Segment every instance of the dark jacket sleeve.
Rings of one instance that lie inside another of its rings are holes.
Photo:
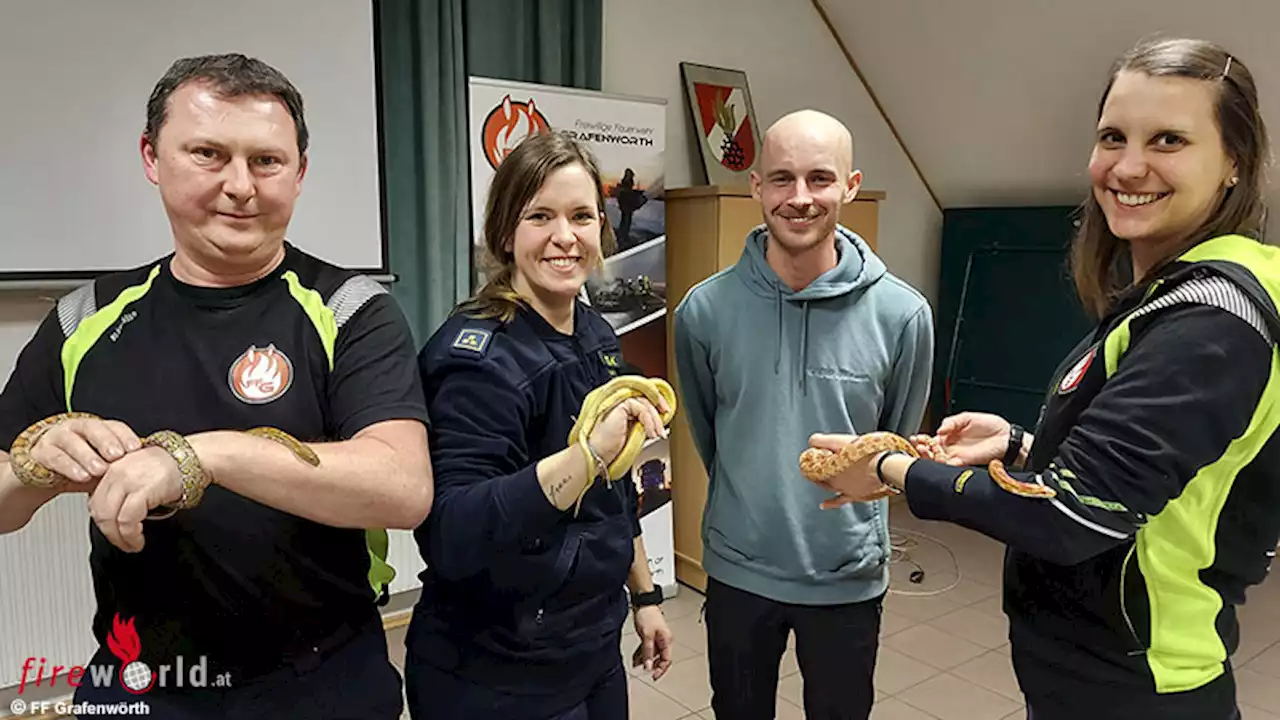
[[[426,560],[446,579],[462,580],[482,572],[495,554],[514,547],[521,538],[539,535],[556,523],[564,514],[548,501],[537,478],[536,461],[530,457],[526,437],[534,415],[528,397],[490,363],[458,361],[447,363],[427,377],[431,451],[435,482],[435,501],[428,523],[430,555]]]
[[[1063,565],[1076,564],[1130,539],[1144,523],[1183,491],[1200,469],[1218,460],[1249,426],[1271,373],[1272,350],[1258,331],[1231,313],[1204,305],[1181,305],[1157,314],[1131,346],[1097,396],[1083,412],[1044,472],[1011,474],[1016,479],[1052,487],[1057,496],[1050,499],[1029,498],[1007,492],[993,481],[985,468],[958,468],[923,460],[915,461],[907,474],[906,495],[912,512],[923,519],[950,521],[985,534],[1023,552]]]

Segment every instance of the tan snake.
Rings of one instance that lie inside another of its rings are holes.
[[[822,483],[881,452],[888,451],[900,451],[914,458],[921,457],[920,453],[910,441],[894,433],[880,431],[862,435],[843,447],[838,452],[822,448],[809,448],[800,453],[799,464],[802,474],[811,481]],[[995,483],[1006,491],[1019,496],[1035,498],[1053,498],[1056,494],[1054,489],[1041,484],[1019,481],[1009,475],[1001,459],[993,459],[986,468]],[[948,461],[948,453],[934,436],[916,436],[929,445],[932,460],[943,463]],[[882,498],[887,492],[877,495]]]
[[[31,458],[31,451],[38,439],[48,430],[63,421],[77,419],[102,419],[93,414],[81,412],[68,412],[46,418],[30,426],[13,441],[10,450],[10,461],[15,473],[24,484],[39,487],[50,488],[69,480],[63,476],[48,469]],[[290,449],[296,457],[312,466],[319,466],[320,459],[313,450],[282,430],[271,427],[258,427],[243,431],[247,434],[273,441]]]

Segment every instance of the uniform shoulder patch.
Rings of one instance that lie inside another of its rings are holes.
[[[451,348],[472,352],[483,356],[487,349],[492,336],[491,331],[477,328],[463,328],[458,333],[451,345]]]

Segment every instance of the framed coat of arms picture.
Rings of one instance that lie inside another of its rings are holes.
[[[749,174],[758,157],[761,144],[761,136],[748,87],[746,72],[682,62],[680,66],[694,132],[705,174],[703,182],[710,185],[746,185],[749,181]]]

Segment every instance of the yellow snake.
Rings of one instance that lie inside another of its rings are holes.
[[[320,459],[312,449],[285,432],[273,427],[257,427],[242,432],[273,441],[290,449],[297,457],[310,465],[318,467],[320,463]]]
[[[614,378],[589,393],[585,399],[568,439],[569,446],[579,445],[587,459],[589,477],[597,476],[596,465],[592,459],[597,457],[588,440],[596,426],[619,404],[630,398],[646,398],[659,413],[664,426],[668,425],[674,416],[677,404],[675,392],[667,382],[660,378],[647,378],[636,375],[622,375]],[[633,422],[624,447],[607,468],[606,482],[610,483],[624,476],[634,464],[644,445],[646,438],[646,432],[641,422]],[[579,510],[583,498],[594,483],[589,482],[584,487],[575,503],[575,516]],[[667,412],[662,412],[660,399],[667,402]]]
[[[807,479],[819,483],[824,482],[855,465],[883,451],[900,451],[914,458],[920,458],[920,453],[911,442],[897,434],[888,432],[873,432],[859,436],[837,452],[823,448],[808,448],[801,453],[799,459],[800,470]],[[988,465],[988,471],[994,482],[1006,491],[1019,496],[1037,498],[1053,498],[1056,494],[1055,489],[1039,484],[1019,481],[1009,475],[1000,459],[994,459]],[[946,463],[949,455],[934,436],[916,436],[929,445],[933,461]]]
[[[48,469],[34,460],[30,454],[37,440],[48,430],[61,422],[74,419],[102,419],[93,414],[81,412],[68,412],[46,418],[30,426],[13,441],[10,450],[10,461],[15,473],[23,483],[31,486],[49,488],[69,480],[65,477]],[[296,457],[312,466],[319,466],[320,459],[313,450],[282,430],[271,427],[257,427],[242,432],[272,441],[291,449]]]

